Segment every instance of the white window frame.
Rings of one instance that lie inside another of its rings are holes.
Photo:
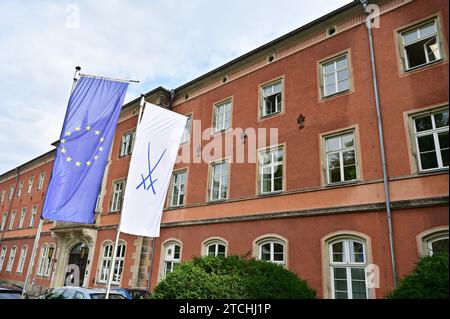
[[[324,148],[326,168],[326,180],[328,185],[333,185],[345,183],[349,183],[357,181],[359,177],[358,162],[358,152],[357,145],[356,130],[352,129],[352,130],[345,131],[330,135],[323,136],[324,142]],[[350,180],[345,180],[344,163],[344,159],[343,152],[354,151],[355,157],[355,178]],[[331,173],[329,159],[330,154],[339,154],[340,172],[340,181],[334,182],[331,181]],[[334,138],[339,138],[340,147],[338,150],[330,151],[327,150],[327,141]],[[353,147],[346,147],[342,145],[342,137],[350,134],[353,135]]]
[[[349,238],[345,237],[346,238],[341,238],[328,242],[328,248],[329,268],[330,274],[331,298],[336,299],[335,292],[336,294],[335,287],[334,268],[344,268],[346,272],[347,295],[348,299],[353,299],[353,289],[352,282],[351,269],[363,269],[365,280],[366,295],[366,299],[370,298],[369,297],[369,290],[367,282],[367,278],[366,269],[368,262],[367,250],[366,246],[366,242],[363,240],[350,237]],[[364,262],[351,261],[350,254],[350,244],[356,243],[362,244]],[[333,245],[342,242],[343,244],[343,262],[335,262],[333,259]]]
[[[9,197],[8,195],[8,200],[12,200],[12,199],[14,195],[14,187],[15,189],[14,185],[11,185],[10,188]]]
[[[259,151],[259,173],[258,171],[259,177],[259,190],[260,194],[268,194],[282,192],[284,188],[284,178],[285,178],[284,174],[285,164],[284,165],[285,159],[285,149],[283,145],[271,148],[262,150]],[[270,169],[271,175],[270,179],[271,183],[271,189],[268,191],[264,191],[264,169]],[[281,166],[282,171],[281,184],[281,189],[275,191],[275,174],[277,169]],[[281,151],[284,158],[280,161],[274,158],[276,152]],[[270,159],[269,163],[263,164],[263,156],[269,153]]]
[[[52,260],[54,256],[55,252],[55,246],[54,244],[50,244],[44,243],[41,247],[38,266],[37,271],[37,275],[43,277],[49,277],[50,275]],[[52,251],[52,255],[51,256],[49,255],[50,251]]]
[[[442,233],[432,236],[431,236],[426,240],[426,244],[428,255],[431,256],[433,255],[433,250],[432,245],[434,242],[447,239],[447,240],[449,239],[449,235],[448,230],[446,233]]]
[[[214,133],[215,133],[227,130],[227,129],[231,128],[232,106],[232,101],[233,100],[229,99],[228,100],[215,104],[214,109]]]
[[[264,260],[264,261],[276,264],[286,268],[287,264],[287,246],[286,242],[280,239],[276,238],[266,238],[259,240],[257,243],[258,254],[257,255],[259,260],[263,260],[262,257],[263,251],[262,253],[263,247],[263,246],[268,245],[269,245],[270,260]],[[283,259],[282,261],[278,261],[274,259],[275,253],[275,249],[274,251],[275,244],[281,245],[283,248]]]
[[[106,283],[108,279],[109,274],[112,260],[112,256],[114,252],[114,245],[110,242],[106,242],[108,243],[103,244],[102,253],[102,257],[99,265],[100,265],[98,280],[99,283]],[[125,261],[126,247],[125,242],[120,242],[117,248],[113,277],[111,282],[116,285],[120,285],[121,280]]]
[[[3,189],[1,195],[1,199],[0,203],[3,203],[5,196],[6,191]]]
[[[351,89],[351,76],[350,67],[349,54],[345,53],[333,58],[323,62],[319,65],[321,66],[322,96],[324,98],[348,91]],[[344,80],[339,81],[338,73],[347,69],[348,74],[348,78],[345,80],[348,82],[348,87],[345,89],[339,90],[339,82],[343,82]],[[334,83],[336,91],[332,93],[328,93],[325,78],[333,73],[334,76]],[[338,68],[337,63],[343,59],[347,59],[347,66],[342,68]],[[331,73],[326,74],[325,71],[326,66],[331,65],[332,63],[334,67]]]
[[[281,113],[283,109],[283,100],[284,82],[282,78],[276,80],[266,84],[261,85],[260,88],[261,101],[260,102],[261,118],[268,117],[277,114]],[[266,106],[266,98],[270,97],[276,95],[275,100],[275,111],[271,113],[267,113]],[[271,93],[266,96],[265,93],[265,89],[270,88],[268,87],[272,87]],[[280,87],[280,91],[275,91],[275,88],[278,84]]]
[[[177,266],[181,263],[181,259],[182,247],[181,243],[172,241],[167,243],[163,246],[163,268],[162,279],[166,277],[169,273],[173,272],[176,266]],[[178,258],[175,258],[176,248],[177,247],[179,247],[179,254]],[[168,252],[171,248],[173,252],[173,253],[169,255]],[[170,267],[169,265],[170,262]]]
[[[34,182],[34,176],[31,176],[29,179],[29,181],[26,193],[29,194],[31,193]]]
[[[42,190],[45,178],[45,172],[41,172],[39,178],[37,187],[37,191],[38,191]]]
[[[121,210],[123,202],[123,197],[125,189],[125,180],[118,180],[113,182],[113,185],[111,199],[111,207],[110,211],[113,212],[117,212]]]
[[[20,256],[19,262],[16,271],[19,275],[20,274],[24,271],[23,270],[25,263],[28,248],[25,244],[23,247],[22,245]]]
[[[15,222],[16,212],[17,211],[12,211],[11,213],[10,220],[8,228],[8,230],[12,230]]]
[[[228,198],[229,194],[229,186],[230,166],[228,160],[223,160],[217,162],[211,163],[210,172],[210,188],[209,193],[210,191],[209,200],[212,201],[216,201],[225,200]],[[225,165],[226,167],[226,173],[223,172],[223,168],[221,173],[215,175],[215,172],[216,168],[220,165]],[[214,199],[214,181],[218,179],[218,197]],[[225,186],[225,190],[226,196],[222,198],[222,190]],[[223,185],[222,181],[223,177],[226,177],[226,186]]]
[[[19,220],[18,229],[22,229],[23,228],[24,220],[25,222],[26,213],[26,209],[27,211],[26,207],[23,207],[21,210],[21,215]]]
[[[32,228],[34,226],[34,222],[37,214],[37,209],[38,205],[36,204],[32,206],[32,207],[29,223],[29,228]]]
[[[14,262],[17,249],[17,246],[12,246],[10,252],[8,260],[8,263],[6,268],[6,272],[11,272],[13,267]]]
[[[184,129],[180,144],[185,144],[190,142],[191,130],[192,132],[193,115],[191,114],[186,115],[187,119],[188,118]]]
[[[443,60],[443,49],[442,44],[440,38],[439,29],[439,25],[437,22],[437,18],[433,19],[429,20],[418,24],[405,30],[399,32],[401,49],[403,54],[404,60],[404,65],[405,71],[415,70],[416,69]],[[425,44],[424,45],[424,51],[426,62],[422,64],[412,67],[408,64],[410,64],[406,49],[406,46],[428,39],[436,36],[436,43],[438,47],[440,58],[436,59],[437,60],[430,61]],[[435,29],[434,33],[424,37],[421,37],[420,29],[426,25],[430,24],[433,22]],[[418,39],[415,40],[409,43],[404,43],[404,34],[409,33],[414,30],[417,32]]]
[[[186,196],[187,178],[187,170],[181,170],[183,171],[178,171],[173,173],[172,176],[172,183],[170,201],[169,206],[172,207],[179,207],[184,205],[185,200]],[[176,177],[180,175],[184,175],[184,183],[180,177],[179,180],[176,184],[176,181],[175,183]],[[174,204],[175,194],[175,187],[178,187],[178,194],[176,197],[176,201]],[[181,193],[181,187],[183,184],[183,190]],[[183,195],[183,199],[181,201],[181,195]]]
[[[135,130],[131,130],[126,132],[122,134],[119,154],[119,158],[127,156],[132,154],[136,131]]]
[[[435,114],[449,112],[448,108],[444,109],[435,110],[431,113],[416,115],[411,115],[416,152],[417,156],[416,157],[420,173],[421,172],[427,172],[431,171],[445,169],[450,167],[448,166],[444,166],[443,163],[440,144],[439,141],[439,134],[447,132],[448,135],[449,130],[448,126],[444,127],[436,128],[435,118]],[[420,152],[418,138],[423,136],[427,136],[429,135],[433,135],[436,157],[437,157],[438,167],[426,169],[422,169],[422,164],[420,156]],[[430,130],[422,131],[417,133],[417,128],[415,122],[416,120],[425,117],[431,117],[432,127]]]
[[[7,250],[7,246],[6,245],[2,247],[0,253],[0,272],[2,271],[5,259],[6,259]]]
[[[4,231],[4,230],[6,227],[6,225],[8,214],[9,213],[5,212],[2,214],[2,218],[0,227],[0,231]]]
[[[219,245],[223,246],[224,248],[224,256],[222,257],[226,257],[227,255],[227,243],[224,241],[220,239],[210,239],[203,244],[203,256],[210,256],[209,254],[209,250],[211,246],[214,246],[214,256],[212,257],[217,257],[219,252]]]
[[[17,193],[17,197],[20,197],[22,193],[23,185],[23,181],[22,179],[19,183]]]

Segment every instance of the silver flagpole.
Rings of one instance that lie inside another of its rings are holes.
[[[43,226],[44,220],[42,217],[42,213],[41,211],[41,216],[39,224],[32,251],[32,253],[28,267],[27,272],[24,283],[24,286],[22,292],[22,298],[23,300],[26,296],[27,291],[29,282],[33,268],[37,249],[38,247],[41,234]],[[71,93],[70,96],[72,94],[79,76],[81,68],[80,66],[76,66],[71,89]],[[65,118],[67,116],[67,112],[66,111],[66,115]]]
[[[139,83],[139,81],[137,80],[121,79],[106,77],[93,75],[87,74],[80,74],[80,76],[91,78],[101,79],[113,81],[117,82],[134,83]]]
[[[119,222],[117,228],[117,232],[114,246],[113,255],[111,259],[111,262],[110,269],[107,282],[107,286],[105,299],[109,299],[110,292],[111,288],[112,279],[114,274],[116,259],[117,250],[120,237],[120,233],[121,217],[119,217]],[[143,94],[141,94],[140,109],[139,108],[138,121],[136,126],[136,130],[140,123],[142,115],[143,108],[145,104],[145,98]],[[133,148],[134,150],[134,146],[133,144]]]

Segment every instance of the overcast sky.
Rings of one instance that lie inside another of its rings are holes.
[[[80,65],[85,73],[122,78],[138,79],[140,84],[130,84],[125,102],[132,100],[141,94],[161,85],[169,89],[175,88],[198,76],[309,22],[351,1],[348,0],[324,0],[320,1],[302,0],[145,0],[66,1],[0,0],[0,175],[52,149],[51,143],[58,139],[68,101],[75,66]]]

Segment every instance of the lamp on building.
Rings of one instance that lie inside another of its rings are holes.
[[[87,253],[88,249],[86,245],[83,244],[81,247],[80,252],[80,257],[81,259],[84,258],[84,257]]]
[[[48,256],[47,256],[50,261],[52,259],[55,248],[54,247],[50,246],[48,250]]]
[[[303,128],[304,128],[305,124],[305,116],[301,113],[300,113],[297,119],[297,122],[300,129]]]

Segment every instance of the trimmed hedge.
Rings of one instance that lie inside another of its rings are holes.
[[[252,259],[248,260],[235,256],[225,258],[217,257],[197,257],[180,265],[162,281],[156,287],[152,298],[159,299],[274,299],[279,298],[314,299],[316,294],[307,284],[304,280],[299,279],[296,275],[280,266],[267,262]]]
[[[419,260],[414,270],[410,274],[403,278],[398,288],[387,295],[388,299],[449,299],[449,253],[437,253],[430,257],[424,257]]]

